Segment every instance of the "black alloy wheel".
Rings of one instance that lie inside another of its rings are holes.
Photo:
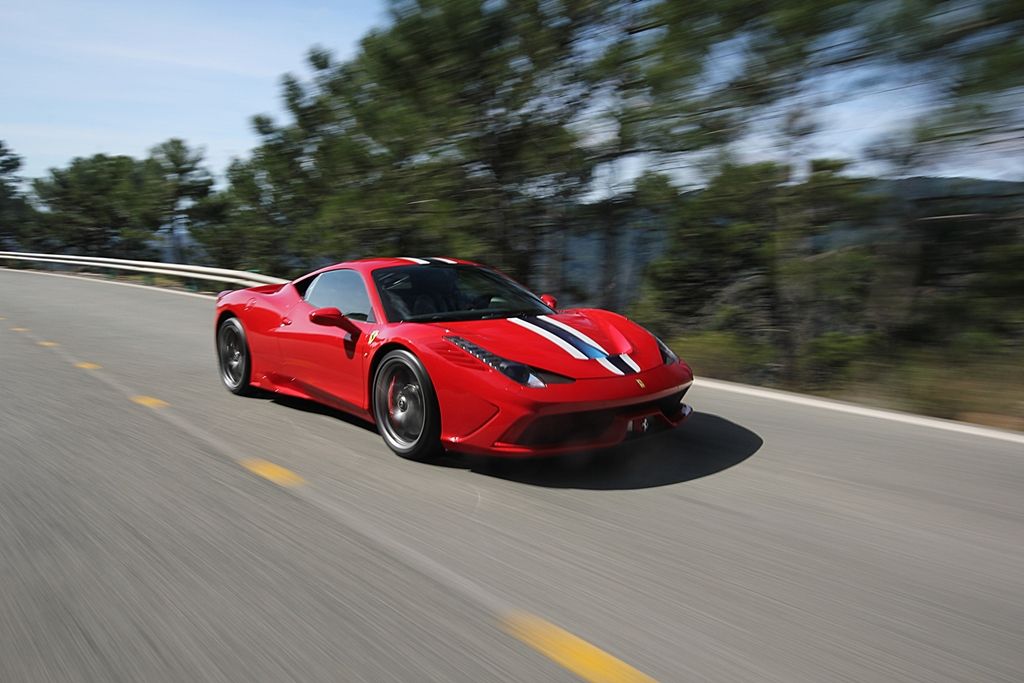
[[[221,379],[227,389],[236,395],[246,395],[252,393],[252,388],[250,384],[251,362],[245,331],[241,323],[237,318],[229,317],[222,322],[217,332],[217,348]]]
[[[395,453],[405,458],[422,461],[436,457],[441,452],[440,435],[440,414],[432,383],[418,358],[408,351],[397,349],[388,353],[381,362],[375,374],[373,389],[373,408],[378,430],[386,443]]]

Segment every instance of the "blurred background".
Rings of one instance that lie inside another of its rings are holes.
[[[79,3],[0,8],[6,27],[0,120],[0,248],[214,265],[287,277],[336,261],[372,255],[454,255],[491,264],[566,305],[594,305],[624,312],[664,336],[700,375],[775,386],[1015,429],[1024,428],[1024,9],[1021,0],[748,1],[613,0],[384,0],[325,7],[179,3],[172,9]]]

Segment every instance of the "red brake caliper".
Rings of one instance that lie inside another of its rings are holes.
[[[395,416],[394,412],[395,408],[393,399],[396,383],[396,378],[393,374],[390,379],[387,394],[387,403],[389,420],[394,427],[395,425]]]

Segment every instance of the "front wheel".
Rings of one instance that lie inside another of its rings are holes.
[[[373,389],[373,408],[378,430],[387,445],[397,454],[405,458],[422,461],[435,457],[441,453],[439,408],[432,384],[426,371],[417,357],[408,351],[399,349],[390,352],[383,358],[375,373]]]
[[[227,389],[236,395],[248,395],[254,392],[250,384],[251,360],[245,330],[238,318],[230,317],[224,320],[218,328],[217,337],[217,350],[221,380]]]

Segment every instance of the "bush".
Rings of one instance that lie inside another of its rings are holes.
[[[692,367],[696,375],[736,381],[755,381],[764,376],[773,369],[776,360],[774,351],[769,345],[752,341],[732,332],[722,331],[703,331],[677,337],[670,344],[674,351]]]
[[[1024,418],[1024,357],[997,356],[986,360],[965,361],[961,364],[951,365],[943,358],[928,354],[917,354],[898,365],[885,381],[889,393],[903,397],[909,409],[946,418],[958,418],[965,413],[988,413]]]
[[[813,382],[834,381],[843,377],[847,368],[850,364],[867,356],[875,345],[876,339],[874,335],[860,334],[849,334],[838,332],[827,332],[808,343],[802,350],[800,363],[804,370],[803,375]]]

